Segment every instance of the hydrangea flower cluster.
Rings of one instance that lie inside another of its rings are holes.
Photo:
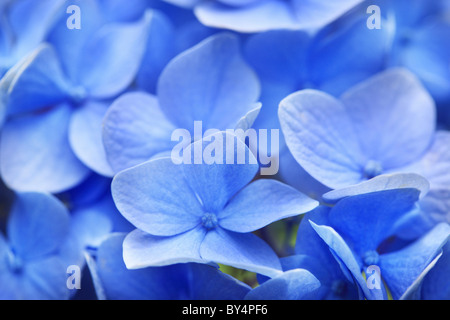
[[[0,0],[0,299],[42,299],[257,300],[388,300],[450,300],[450,12],[446,0],[339,0]]]

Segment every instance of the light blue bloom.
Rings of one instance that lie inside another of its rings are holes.
[[[104,113],[109,105],[108,100],[123,92],[133,80],[138,70],[145,48],[146,41],[151,25],[151,12],[147,12],[139,21],[106,23],[109,18],[99,7],[98,1],[76,1],[83,13],[83,22],[81,30],[71,30],[66,27],[67,16],[63,15],[50,34],[48,40],[50,44],[43,44],[8,72],[0,83],[0,90],[3,95],[1,101],[6,107],[8,118],[2,133],[1,158],[1,168],[2,176],[8,186],[17,190],[37,190],[57,193],[73,187],[86,178],[90,171],[86,166],[105,176],[112,176],[112,172],[104,153],[101,136],[101,124]]]
[[[248,149],[237,137],[228,133],[220,132],[211,136],[212,140],[221,139],[228,142],[214,152],[221,154],[222,164],[185,164],[175,165],[170,158],[158,158],[123,171],[116,175],[112,184],[112,191],[115,204],[124,217],[137,227],[124,241],[124,260],[127,267],[132,269],[186,262],[195,262],[204,263],[215,262],[260,273],[272,277],[282,270],[274,250],[259,238],[250,233],[277,220],[301,214],[313,209],[317,206],[317,202],[303,195],[294,189],[275,180],[264,179],[251,182],[259,169],[256,160]],[[246,164],[226,164],[226,153],[234,149],[234,156],[242,147],[246,150],[247,157]],[[199,140],[188,147],[185,152],[200,150],[204,152],[209,143]]]
[[[127,270],[122,257],[122,244],[126,234],[111,234],[99,247],[96,260],[92,262],[90,266],[97,288],[97,295],[110,300],[125,300],[129,299],[138,300],[142,299],[157,300],[241,300],[250,290],[249,286],[223,273],[216,267],[202,264],[190,263],[178,264],[162,267],[152,267],[136,270]]]
[[[70,222],[68,210],[54,197],[46,194],[36,193],[18,193],[9,217],[7,228],[7,239],[0,233],[0,299],[65,299],[69,297],[69,292],[66,286],[67,273],[66,275],[67,264],[62,251],[67,240]]]
[[[371,281],[368,267],[375,266],[379,268],[381,277],[394,299],[400,299],[414,294],[418,287],[417,285],[429,270],[429,266],[435,263],[435,259],[439,258],[441,250],[447,241],[450,234],[450,226],[446,223],[441,223],[420,238],[402,247],[386,251],[381,244],[395,235],[397,224],[405,215],[413,209],[420,195],[420,191],[412,187],[410,188],[394,189],[368,193],[344,198],[337,203],[331,210],[328,217],[329,225],[319,225],[311,222],[314,229],[328,246],[344,272],[349,278],[354,280],[360,290],[361,296],[370,299],[387,299],[387,294],[382,281],[379,287],[371,288],[363,277],[362,272],[366,272],[367,280]]]
[[[450,178],[447,173],[450,166],[446,147],[448,138],[447,132],[435,134],[436,120],[436,112],[434,102],[415,77],[411,73],[401,69],[391,69],[375,76],[355,86],[344,93],[339,100],[325,93],[314,90],[303,90],[289,96],[281,102],[279,112],[280,122],[290,151],[299,164],[312,176],[320,182],[332,189],[338,189],[350,186],[372,178],[384,173],[405,172],[416,172],[429,180],[431,192],[448,189]],[[443,192],[441,201],[448,201]]]
[[[206,25],[219,28],[229,29],[241,32],[257,32],[275,29],[317,29],[331,22],[361,2],[363,0],[347,0],[331,1],[317,0],[313,1],[307,0],[221,0],[214,1],[202,0],[166,0],[164,1],[188,8],[194,7],[194,11],[199,20]]]
[[[261,108],[257,103],[260,91],[258,79],[252,70],[243,60],[240,54],[239,39],[231,34],[223,33],[212,36],[174,58],[164,69],[159,79],[157,87],[157,96],[143,92],[132,92],[124,94],[114,101],[104,119],[103,139],[107,157],[115,173],[148,160],[158,154],[170,152],[179,141],[172,141],[172,132],[179,127],[188,130],[194,139],[198,139],[194,134],[194,121],[202,121],[202,134],[209,129],[225,130],[235,128],[241,119],[256,108]]]

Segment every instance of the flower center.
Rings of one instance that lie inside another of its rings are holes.
[[[363,172],[364,177],[368,179],[371,179],[379,175],[383,172],[383,168],[380,162],[378,161],[373,160],[369,160],[365,166]]]
[[[363,261],[366,266],[374,265],[378,264],[379,260],[379,255],[375,250],[371,250],[371,251],[366,252],[363,257]]]
[[[212,213],[205,213],[202,218],[201,221],[202,221],[202,225],[208,230],[213,229],[218,225],[218,220],[216,214]]]

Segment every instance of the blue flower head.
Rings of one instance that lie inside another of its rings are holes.
[[[204,263],[215,262],[271,276],[278,274],[281,269],[278,258],[272,249],[258,237],[250,232],[261,228],[276,220],[300,214],[311,210],[317,206],[317,202],[308,198],[290,187],[274,180],[264,179],[249,183],[255,176],[259,168],[256,160],[246,146],[235,136],[228,133],[220,132],[209,137],[211,141],[227,141],[215,148],[215,154],[219,154],[220,163],[205,163],[197,164],[196,158],[200,149],[200,155],[210,152],[210,142],[199,140],[186,149],[187,154],[194,151],[192,163],[174,164],[172,158],[157,158],[121,172],[115,176],[112,185],[113,197],[117,207],[124,217],[137,227],[124,241],[124,258],[126,266],[132,269],[186,262],[197,262]],[[234,150],[235,156],[239,150],[244,150],[247,156],[245,164],[232,163],[224,150]]]
[[[139,20],[128,22],[110,22],[110,10],[101,11],[99,1],[76,1],[84,13],[82,28],[78,30],[68,29],[66,25],[67,16],[63,15],[54,26],[48,37],[48,43],[42,44],[8,72],[2,80],[0,85],[3,95],[1,101],[7,110],[7,120],[3,129],[1,151],[2,156],[1,167],[2,176],[8,186],[17,190],[37,190],[56,193],[72,188],[86,178],[90,172],[88,167],[105,176],[112,176],[112,172],[103,150],[101,135],[101,122],[111,99],[126,89],[133,80],[138,70],[145,49],[146,41],[152,19],[150,11],[140,16]]]
[[[194,139],[198,139],[194,131],[194,121],[201,121],[202,126],[201,135],[209,129],[225,130],[237,127],[241,119],[261,107],[257,103],[260,91],[258,79],[250,67],[245,63],[240,54],[239,38],[231,34],[221,33],[212,36],[172,59],[162,72],[157,85],[157,96],[142,92],[127,93],[116,99],[109,109],[104,121],[103,139],[107,157],[114,171],[118,172],[148,160],[156,155],[170,152],[175,145],[171,135],[176,128],[187,129]],[[184,142],[189,144],[191,140]]]
[[[387,299],[387,293],[383,283],[385,283],[390,293],[394,299],[401,299],[413,294],[418,288],[421,281],[431,267],[440,256],[440,251],[447,241],[450,234],[448,223],[441,223],[421,237],[400,248],[393,250],[384,251],[381,244],[391,237],[395,235],[399,221],[414,208],[419,198],[422,182],[418,179],[409,181],[409,185],[403,187],[345,197],[339,201],[330,211],[328,215],[328,222],[320,225],[314,222],[314,217],[311,217],[311,225],[317,233],[328,246],[345,274],[357,284],[360,296],[370,299]],[[371,286],[369,282],[373,281],[370,276],[375,266],[378,270],[378,287]],[[363,271],[368,279],[363,279]]]
[[[63,249],[68,238],[69,224],[69,213],[62,203],[54,197],[46,194],[36,193],[18,193],[10,215],[7,227],[7,239],[0,233],[0,299],[65,299],[69,297],[69,292],[66,286],[67,273],[66,275],[67,262],[64,258]]]

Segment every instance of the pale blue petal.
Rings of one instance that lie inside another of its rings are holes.
[[[275,29],[295,29],[299,28],[299,24],[289,3],[284,1],[273,0],[263,1],[256,4],[238,8],[227,6],[223,4],[215,2],[203,2],[196,6],[194,11],[198,19],[204,24],[211,27],[234,30],[234,31],[251,33],[252,32],[260,32]]]
[[[308,271],[304,269],[292,269],[294,270],[287,271],[280,275],[267,281],[263,284],[255,288],[246,295],[245,299],[252,300],[307,300],[314,299],[317,292],[321,285],[320,281],[312,274]]]
[[[434,101],[416,77],[408,71],[403,69],[389,69],[359,84],[345,92],[341,98],[359,140],[366,163],[370,161],[378,161],[383,171],[397,168],[411,163],[423,155],[431,143],[435,129],[436,112]]]
[[[251,152],[243,142],[233,134],[223,132],[219,132],[210,136],[211,143],[207,139],[197,141],[187,147],[184,151],[185,154],[190,155],[191,164],[183,164],[182,169],[186,180],[191,188],[197,195],[201,201],[203,207],[206,212],[219,213],[233,196],[254,178],[259,168],[256,159]],[[215,152],[216,158],[209,159],[210,154],[207,153],[207,148],[216,141],[219,144]],[[245,158],[242,164],[239,159],[239,154]]]
[[[147,44],[140,68],[137,74],[136,79],[139,88],[152,93],[156,93],[156,87],[158,79],[162,71],[169,61],[175,54],[175,45],[174,41],[175,35],[174,27],[169,19],[162,12],[153,11],[152,15],[153,15],[150,25],[150,31],[148,35]]]
[[[357,183],[362,179],[362,156],[358,142],[358,138],[354,129],[354,124],[347,113],[346,106],[328,94],[313,90],[303,90],[289,96],[281,101],[279,112],[281,127],[290,151],[299,164],[312,176],[328,187],[335,188]]]
[[[113,177],[113,171],[107,159],[102,139],[102,125],[104,117],[109,105],[104,102],[89,101],[81,106],[78,106],[72,115],[69,128],[69,141],[74,153],[85,165],[97,173],[104,176],[109,177]]]
[[[165,151],[171,150],[174,144],[171,140],[171,134],[176,127],[169,122],[161,110],[157,98],[152,95],[141,92],[127,93],[115,100],[108,110],[103,122],[103,141],[108,160],[112,167],[115,173],[144,162],[148,160],[158,153]]]
[[[75,186],[86,178],[90,172],[76,157],[70,147],[68,139],[68,129],[72,108],[67,105],[59,105],[51,109],[38,114],[32,114],[12,119],[4,126],[1,138],[1,158],[0,165],[2,176],[6,184],[13,189],[20,191],[43,191],[55,193],[64,191]]]
[[[355,255],[339,234],[332,228],[327,226],[320,226],[310,222],[315,231],[330,248],[331,252],[341,267],[342,271],[347,277],[350,282],[352,277],[357,287],[358,287],[358,291],[362,292],[367,299],[386,299],[386,294],[384,290],[375,289],[368,289],[366,282],[362,276],[362,269]],[[350,273],[351,278],[348,277]]]
[[[238,232],[251,232],[261,228],[275,221],[294,216],[313,210],[318,204],[318,202],[304,195],[293,188],[278,181],[269,179],[261,179],[252,183],[243,189],[234,196],[219,215],[219,225],[228,230]]]
[[[429,190],[429,182],[421,176],[416,174],[388,174],[375,177],[352,186],[346,187],[328,192],[321,197],[328,203],[334,204],[343,198],[380,191],[398,189],[416,189],[420,191],[420,198],[423,198]]]
[[[190,130],[197,119],[203,121],[203,129],[215,128],[220,130],[233,129],[241,117],[254,108],[254,104],[257,100],[259,95],[259,82],[255,74],[243,60],[240,54],[239,39],[232,34],[222,33],[210,37],[199,44],[175,57],[166,67],[160,77],[157,90],[163,112],[179,127]]]
[[[203,260],[228,265],[233,267],[250,271],[273,277],[281,273],[281,266],[278,258],[275,252],[265,242],[255,235],[250,233],[238,233],[227,231],[221,228],[217,228],[207,233],[201,245],[200,254]]]
[[[138,269],[153,266],[164,266],[179,263],[193,262],[204,263],[208,262],[200,254],[200,248],[205,236],[205,232],[204,228],[197,228],[190,231],[175,236],[165,237],[159,237],[150,235],[138,229],[128,234],[123,243],[123,255],[124,261],[128,269]]]
[[[0,102],[8,107],[7,111],[8,115],[12,115],[35,110],[59,103],[67,99],[69,95],[69,86],[62,71],[58,58],[53,48],[49,45],[43,44],[28,55],[12,68],[9,71],[0,82],[0,89],[4,95]]]
[[[195,194],[191,189],[183,176],[182,167],[174,164],[170,158],[159,158],[121,172],[114,177],[112,184],[112,193],[115,204],[123,216],[138,228],[153,235],[164,236],[176,235],[194,228],[200,223],[203,210]]]
[[[69,222],[70,220],[68,211],[58,199],[50,195],[41,193],[18,193],[14,204],[10,213],[10,217],[8,223],[8,235],[12,249],[19,258],[26,261],[37,259],[56,252],[67,235],[69,228]]]
[[[141,20],[132,23],[128,23],[107,24],[91,37],[85,45],[81,54],[85,59],[81,61],[79,66],[80,82],[87,90],[92,97],[99,98],[110,98],[122,92],[133,80],[139,68],[145,49],[146,40],[149,30],[149,26],[151,19],[151,12],[147,12]]]

